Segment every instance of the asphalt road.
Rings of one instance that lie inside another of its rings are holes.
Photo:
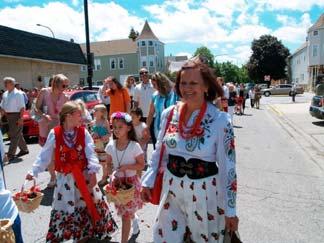
[[[240,221],[239,231],[243,242],[260,243],[313,243],[324,242],[324,157],[322,140],[324,122],[311,118],[308,113],[308,105],[312,94],[306,94],[296,96],[297,103],[292,103],[290,97],[262,97],[260,110],[247,108],[244,116],[234,117],[237,156],[238,194],[237,204]],[[24,240],[28,243],[39,242],[44,242],[51,208],[51,190],[44,189],[45,195],[40,207],[33,213],[29,214],[21,213]],[[8,187],[12,191],[18,191],[24,181],[24,176],[30,168],[40,148],[36,143],[29,144],[30,154],[23,157],[23,160],[5,166],[5,171]],[[141,243],[152,242],[152,229],[156,207],[148,205],[139,211],[141,232],[136,241]],[[48,174],[44,173],[39,176],[38,182],[42,188],[45,188],[48,181]],[[113,238],[113,242],[119,242],[120,231]]]

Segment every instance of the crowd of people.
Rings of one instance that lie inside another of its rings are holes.
[[[198,56],[184,63],[173,83],[165,74],[159,72],[149,75],[148,70],[144,68],[139,69],[139,84],[133,76],[128,77],[124,86],[116,77],[110,76],[106,78],[103,85],[98,91],[102,104],[96,105],[91,117],[82,101],[69,101],[63,92],[69,85],[69,79],[62,74],[54,75],[51,81],[51,87],[42,89],[38,92],[34,109],[40,129],[39,142],[42,148],[26,178],[30,180],[37,178],[38,174],[47,170],[51,174],[48,186],[55,189],[46,242],[61,242],[72,239],[76,242],[85,242],[92,237],[101,240],[110,237],[118,228],[101,190],[104,186],[114,187],[126,183],[134,187],[133,198],[126,204],[115,202],[117,213],[121,218],[121,243],[128,242],[131,230],[136,235],[139,231],[137,211],[152,200],[152,194],[158,173],[164,172],[162,190],[153,231],[153,242],[222,242],[226,231],[236,231],[238,227],[238,218],[236,214],[236,190],[237,186],[235,148],[233,126],[233,113],[243,114],[247,95],[243,85],[235,88],[233,84],[225,84],[223,78],[216,78],[209,68]],[[22,135],[22,114],[26,107],[24,95],[14,87],[16,81],[12,78],[5,78],[4,82],[7,90],[3,95],[1,105],[4,113],[13,124],[9,129],[11,144],[7,155],[11,160],[15,155],[17,147],[21,149],[17,156],[22,156],[29,152]],[[11,215],[17,242],[23,242],[21,235],[19,215],[14,209]],[[146,152],[149,141],[153,143],[154,151],[150,157]],[[103,173],[99,182],[96,175],[101,169]],[[252,105],[252,95],[256,99],[255,90],[249,95]],[[0,190],[8,192],[4,185],[0,184]]]

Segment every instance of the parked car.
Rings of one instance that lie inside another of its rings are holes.
[[[287,95],[291,96],[292,95],[292,91],[291,90],[293,85],[289,84],[278,84],[280,85],[273,86],[269,88],[261,89],[263,95],[267,97],[271,95]],[[304,91],[303,87],[299,86],[297,86],[296,89],[296,93],[299,94],[303,94],[304,92]]]
[[[99,90],[101,86],[95,85],[93,85],[92,88],[92,90]],[[85,86],[81,88],[83,89],[81,90],[89,90],[89,86]]]
[[[315,89],[315,94],[312,99],[309,111],[311,115],[312,116],[318,119],[320,119],[324,120],[324,83],[322,84],[318,84]]]
[[[100,103],[100,100],[98,96],[97,91],[93,90],[69,90],[64,92],[69,98],[71,100],[75,100],[80,99],[84,101],[90,113],[94,106]],[[23,134],[25,138],[25,139],[29,139],[31,137],[37,136],[38,138],[39,132],[38,127],[38,123],[31,118],[30,110],[26,110],[23,116],[24,123],[23,128]]]

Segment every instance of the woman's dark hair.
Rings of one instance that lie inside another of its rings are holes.
[[[126,122],[126,120],[122,118],[115,118],[111,121],[118,120],[119,120],[125,123],[126,125],[131,127],[130,131],[128,133],[128,139],[132,141],[138,142],[134,126],[133,125],[132,121],[130,122]],[[117,139],[117,138],[113,132],[113,139]]]
[[[111,81],[115,83],[117,87],[117,89],[122,89],[123,87],[123,85],[118,81],[116,77],[112,76],[107,77],[112,80]],[[116,90],[111,89],[110,88],[110,91],[113,95],[115,91]]]
[[[181,77],[182,72],[183,72],[189,69],[197,69],[199,70],[205,84],[208,88],[207,94],[205,94],[205,100],[210,102],[214,101],[217,97],[222,97],[224,92],[222,87],[216,82],[216,78],[213,74],[212,70],[205,64],[203,62],[199,56],[197,56],[187,61],[178,72],[176,78],[175,89],[177,94],[181,97],[182,97],[179,86],[180,85]]]
[[[137,107],[138,108],[134,108],[129,112],[132,113],[140,117],[143,117],[143,112],[141,108]]]

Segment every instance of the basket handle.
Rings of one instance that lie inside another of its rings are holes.
[[[23,192],[26,186],[29,181],[27,180],[25,180],[21,188],[21,192]],[[31,179],[33,180],[33,185],[35,188],[36,184],[36,179],[35,178]]]

